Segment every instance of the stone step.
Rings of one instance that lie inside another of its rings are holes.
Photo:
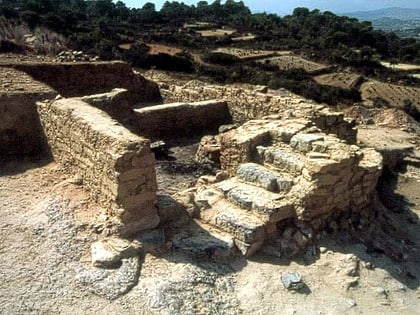
[[[219,229],[214,226],[205,223],[199,220],[191,220],[189,223],[177,229],[174,229],[167,231],[167,237],[172,243],[173,248],[176,250],[180,250],[188,255],[198,259],[212,260],[219,262],[226,262],[232,260],[237,256],[238,252],[232,235]]]
[[[257,158],[261,163],[271,165],[278,169],[287,173],[294,176],[298,176],[301,175],[305,164],[305,156],[287,145],[283,145],[279,146],[257,146]]]
[[[256,185],[263,188],[268,191],[276,193],[283,192],[289,192],[293,184],[293,179],[289,174],[283,174],[278,172],[267,168],[261,165],[254,163],[244,163],[239,166],[236,173],[236,177],[243,181]]]
[[[215,204],[213,206],[213,213],[212,217],[207,216],[200,219],[206,223],[213,225],[222,230],[229,233],[236,239],[240,240],[246,243],[251,243],[265,239],[266,234],[265,231],[265,222],[256,215],[251,212],[241,209],[225,200],[220,200]]]
[[[284,194],[279,194],[270,192],[262,188],[241,182],[237,179],[233,178],[214,185],[222,191],[227,201],[240,208],[254,213],[265,222],[277,222],[292,217],[294,213],[292,205],[288,198],[284,198]]]

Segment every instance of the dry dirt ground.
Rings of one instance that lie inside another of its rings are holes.
[[[390,179],[383,194],[389,197],[384,200],[391,209],[387,217],[398,224],[404,237],[397,241],[406,249],[397,263],[374,246],[344,237],[345,241],[324,234],[305,252],[295,259],[283,259],[270,256],[263,252],[248,260],[241,258],[225,263],[217,263],[191,257],[188,253],[173,249],[163,252],[159,250],[144,254],[140,259],[138,278],[134,279],[135,286],[128,293],[111,295],[100,293],[80,281],[80,270],[90,266],[90,244],[99,237],[92,222],[101,217],[101,209],[90,200],[79,181],[63,173],[58,165],[50,161],[11,161],[0,166],[0,314],[378,314],[420,314],[420,227],[418,219],[420,212],[420,173],[418,168],[410,166],[396,179]],[[168,160],[159,160],[156,166],[161,193],[168,193],[188,187],[198,176],[212,171],[210,166],[197,166],[192,157],[197,145],[191,142],[171,143]],[[300,272],[306,287],[300,292],[287,291],[283,287],[280,277],[286,272]]]
[[[269,56],[275,54],[275,51],[263,50],[255,50],[236,48],[219,48],[212,52],[218,52],[232,55],[241,59],[246,60],[244,59],[255,58],[261,58]]]
[[[329,68],[329,66],[307,60],[299,56],[291,56],[283,55],[285,56],[274,57],[265,59],[261,59],[260,62],[267,63],[265,62],[270,62],[270,64],[275,65],[281,70],[302,69],[309,73],[318,72],[316,71],[324,70]]]
[[[404,101],[409,101],[418,108],[420,108],[420,88],[403,86],[393,84],[385,83],[377,81],[370,80],[362,85],[360,91],[361,91],[363,100],[373,100],[376,98],[381,98],[388,102],[392,107],[403,108]]]
[[[319,83],[320,84],[334,86],[344,89],[350,89],[354,87],[359,83],[362,78],[362,76],[358,74],[354,73],[331,73],[329,74],[325,74],[314,77],[315,81]]]

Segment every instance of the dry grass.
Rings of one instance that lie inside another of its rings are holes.
[[[256,37],[256,36],[250,33],[249,33],[245,35],[232,38],[232,41],[250,41],[255,39]]]
[[[315,81],[320,84],[338,87],[344,89],[350,89],[356,87],[361,81],[363,77],[361,75],[353,73],[333,73],[329,74],[319,75],[315,77],[314,76]]]
[[[262,60],[260,62],[268,62],[279,67],[280,70],[302,69],[309,73],[318,72],[316,71],[324,70],[329,68],[329,66],[310,61],[298,56],[286,55],[275,57]]]
[[[234,29],[216,29],[212,30],[203,30],[195,31],[203,37],[222,37],[231,35],[235,33],[237,31]]]
[[[237,57],[241,59],[248,59],[263,58],[274,55],[276,51],[256,50],[251,50],[236,48],[219,48],[213,52],[229,54]]]
[[[361,88],[362,98],[364,100],[374,100],[378,98],[381,98],[388,102],[392,107],[401,108],[403,107],[404,101],[408,100],[409,101],[418,108],[420,109],[420,88],[402,86],[386,83],[375,81],[370,81],[363,84]]]
[[[131,43],[123,43],[125,44],[121,44],[120,43],[119,48],[125,50],[129,50],[133,44]]]
[[[181,52],[182,52],[182,50],[176,47],[169,46],[160,44],[147,44],[150,48],[149,54],[154,55],[156,55],[160,53],[164,53],[173,56]]]
[[[177,54],[178,53],[182,52],[182,50],[176,47],[160,44],[147,44],[147,45],[150,49],[148,53],[151,55],[156,55],[160,53],[164,53],[173,56]],[[120,46],[118,47],[125,50],[129,50],[133,44],[131,43],[126,43],[118,45]]]

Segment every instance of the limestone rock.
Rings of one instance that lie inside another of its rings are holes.
[[[287,272],[283,274],[281,279],[284,286],[287,290],[292,290],[297,291],[303,288],[304,284],[303,285],[302,279],[300,274],[296,272]]]
[[[91,245],[92,265],[95,267],[110,268],[117,267],[121,263],[121,259],[130,257],[134,257],[140,253],[141,247],[140,243],[136,242],[132,242],[123,239],[112,237],[96,242]]]

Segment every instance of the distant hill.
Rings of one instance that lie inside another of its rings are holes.
[[[405,38],[410,37],[420,40],[420,9],[412,9],[393,7],[389,8],[371,11],[361,11],[346,13],[342,15],[356,18],[362,21],[371,21],[374,28],[380,30],[396,33],[399,37]]]
[[[372,24],[375,28],[380,29],[387,31],[397,31],[402,30],[417,29],[415,28],[420,29],[420,19],[413,19],[405,20],[393,18],[385,17],[383,17],[378,19],[372,20]]]
[[[392,8],[388,8],[370,11],[358,11],[341,14],[346,16],[358,18],[360,20],[367,21],[371,21],[383,18],[390,18],[402,20],[420,20],[420,9],[415,9],[395,7],[390,7]]]

